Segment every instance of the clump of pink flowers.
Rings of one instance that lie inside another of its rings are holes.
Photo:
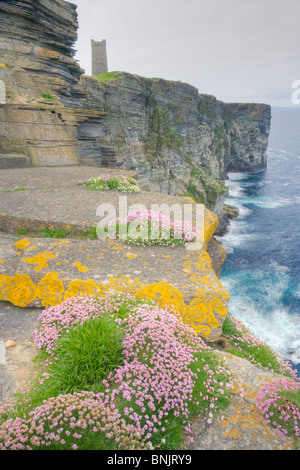
[[[113,448],[132,449],[152,449],[167,445],[170,429],[169,424],[177,420],[175,426],[184,426],[186,432],[190,431],[191,406],[198,407],[198,412],[206,411],[210,421],[217,409],[218,398],[229,392],[232,387],[230,374],[218,357],[214,358],[214,371],[206,361],[211,349],[189,326],[184,324],[171,310],[161,308],[153,304],[135,303],[129,295],[123,299],[108,296],[104,299],[97,299],[91,296],[71,298],[59,306],[46,309],[39,319],[39,325],[34,333],[34,338],[39,347],[54,355],[58,338],[76,324],[101,315],[115,315],[115,319],[125,330],[123,345],[124,362],[103,380],[104,392],[96,394],[89,391],[51,398],[22,418],[9,419],[0,426],[0,449],[15,449],[58,448],[78,449],[85,448],[85,434],[94,434],[96,440],[103,438],[112,442]],[[124,300],[129,308],[124,316]]]
[[[183,220],[172,220],[166,215],[160,211],[144,209],[131,213],[124,217],[111,221],[108,225],[108,234],[112,228],[118,226],[118,235],[127,243],[135,245],[181,245],[201,239],[201,233],[195,226]]]
[[[73,297],[66,300],[62,303],[56,306],[49,307],[43,310],[38,319],[38,322],[33,332],[33,338],[39,349],[44,349],[48,354],[52,353],[56,346],[56,342],[60,336],[79,323],[81,324],[90,319],[94,319],[104,314],[117,314],[121,306],[128,304],[128,309],[137,301],[130,293],[115,293],[104,297],[99,297],[91,295],[79,296]]]
[[[94,176],[90,179],[84,180],[78,182],[79,185],[84,185],[87,189],[94,190],[102,191],[111,190],[123,192],[128,193],[132,193],[141,192],[137,181],[130,177],[127,177],[123,175],[118,175],[102,174],[98,176]]]
[[[97,394],[87,391],[77,393],[57,396],[49,399],[29,413],[27,417],[6,420],[0,427],[0,450],[21,450],[56,449],[75,450],[80,449],[83,435],[87,432],[94,434],[94,440],[100,432],[105,434],[106,439],[110,439],[112,436],[126,447],[126,442],[130,439],[132,445],[138,445],[140,435],[132,426],[126,424],[120,413],[115,406],[103,400],[103,394]]]
[[[256,407],[260,410],[263,415],[263,420],[265,424],[271,424],[277,433],[284,441],[289,432],[297,437],[300,437],[300,412],[298,406],[285,395],[285,392],[291,392],[299,394],[300,390],[300,381],[290,381],[281,379],[273,382],[264,384],[256,399]]]

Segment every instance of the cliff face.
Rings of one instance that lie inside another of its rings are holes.
[[[0,37],[1,60],[0,79],[6,83],[7,103],[0,107],[0,118],[3,124],[0,134],[0,151],[6,158],[0,156],[0,168],[7,167],[11,154],[24,157],[23,164],[40,166],[57,165],[86,165],[118,167],[137,171],[141,187],[146,190],[174,194],[187,194],[211,208],[222,218],[222,209],[226,191],[223,181],[228,170],[247,171],[257,171],[266,167],[266,153],[270,123],[270,106],[257,104],[224,104],[212,96],[199,94],[197,89],[187,84],[159,79],[149,79],[126,73],[111,73],[108,81],[84,76],[74,57],[73,45],[77,36],[77,15],[75,6],[62,0],[0,1],[1,28]]]
[[[52,84],[52,88],[62,91],[61,79],[65,85],[75,83],[79,78],[82,71],[74,59],[75,52],[73,46],[77,39],[78,24],[77,19],[76,6],[62,0],[24,0],[20,1],[2,0],[0,4],[1,25],[0,38],[1,60],[13,73],[14,83],[22,94],[27,93],[34,96],[39,86],[43,87],[46,77]],[[28,74],[24,83],[24,73]]]
[[[82,71],[73,57],[74,53],[73,45],[76,41],[78,28],[76,6],[61,0],[26,0],[18,1],[6,0],[0,2],[0,55],[1,59],[0,70],[0,79],[5,83],[6,93],[6,104],[0,105],[0,118],[1,122],[0,143],[0,168],[37,165],[61,165],[77,163],[76,152],[77,130],[74,119],[61,104],[59,97],[70,93],[70,87],[78,81]]]
[[[104,121],[96,127],[94,121],[86,122],[79,127],[79,136],[84,142],[87,138],[94,149],[94,161],[103,162],[105,155],[98,140],[111,147],[111,165],[121,165],[126,169],[133,169],[138,172],[141,185],[145,189],[175,194],[188,192],[198,200],[211,206],[215,205],[217,197],[224,192],[224,186],[220,180],[224,179],[228,170],[249,171],[257,171],[266,167],[266,154],[270,121],[270,107],[266,105],[248,104],[225,104],[211,96],[199,94],[197,89],[185,83],[168,81],[160,79],[148,79],[125,73],[113,73],[110,81],[106,82],[92,78],[83,77],[80,82],[81,89],[85,91],[85,96],[79,99],[77,94],[72,103],[64,100],[66,105],[88,109],[102,110],[107,113]],[[88,154],[84,149],[85,143],[79,142],[78,157],[82,163]]]

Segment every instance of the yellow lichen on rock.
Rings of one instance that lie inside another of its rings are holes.
[[[80,272],[85,273],[83,272],[88,272],[89,270],[90,269],[86,266],[84,266],[80,263],[82,262],[75,262],[75,266],[78,270]]]
[[[85,281],[81,280],[74,280],[70,282],[68,288],[65,293],[64,298],[64,300],[79,295],[98,295],[99,293],[97,284],[92,280],[90,279]]]
[[[55,255],[46,251],[42,253],[40,252],[35,256],[31,258],[25,258],[24,257],[23,262],[27,262],[32,265],[37,264],[37,265],[34,269],[35,271],[39,271],[43,269],[44,268],[48,267],[48,261],[51,259],[55,258]]]
[[[227,291],[219,279],[214,272],[209,254],[205,251],[197,252],[197,257],[192,259],[188,255],[183,264],[183,270],[192,283],[197,293],[194,300],[188,305],[183,313],[183,321],[188,324],[200,335],[210,340],[215,340],[221,330],[225,317],[228,311],[228,302],[230,297]]]
[[[5,291],[7,287],[10,283],[11,281],[11,277],[7,275],[3,274],[1,275],[0,276],[0,300],[6,300],[5,297]]]
[[[41,300],[44,307],[53,306],[57,305],[62,302],[62,299],[64,291],[64,287],[63,283],[59,278],[58,273],[52,272],[46,274],[46,276],[40,281],[38,285],[37,296]]]
[[[106,282],[99,283],[98,288],[100,294],[103,295],[110,291],[121,292],[127,292],[134,293],[142,287],[141,282],[136,278],[132,279],[129,275],[122,275],[120,278],[112,277]]]
[[[11,303],[16,306],[25,307],[33,301],[37,296],[37,288],[36,284],[32,281],[28,275],[16,274],[12,277],[4,275],[0,275],[0,299],[7,301]]]
[[[16,247],[20,250],[22,250],[26,248],[31,244],[28,239],[22,239],[18,241],[15,244]]]
[[[191,326],[194,329],[196,333],[203,337],[211,336],[213,340],[215,335],[212,332],[213,329],[221,328],[222,325],[217,317],[220,315],[222,316],[227,314],[227,309],[222,303],[220,299],[216,298],[209,300],[200,297],[192,301],[187,307],[184,314],[183,318],[184,322]]]
[[[219,222],[217,216],[212,212],[205,208],[204,213],[204,247],[203,245],[204,250],[207,250],[208,245],[217,228],[219,224]]]
[[[136,292],[136,296],[157,302],[161,307],[165,307],[169,306],[182,315],[185,310],[185,306],[182,293],[178,289],[171,285],[165,282],[161,281],[161,282],[151,284],[144,287]]]

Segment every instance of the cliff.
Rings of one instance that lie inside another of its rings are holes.
[[[70,87],[78,82],[82,71],[74,58],[75,53],[73,46],[77,38],[77,15],[75,6],[62,0],[14,1],[0,1],[0,17],[1,21],[0,40],[0,79],[5,83],[6,93],[6,103],[0,106],[1,129],[0,134],[0,168],[7,168],[19,166],[36,166],[76,164],[77,120],[62,105],[59,97],[69,93]]]
[[[226,193],[223,181],[228,171],[258,171],[266,168],[266,153],[270,123],[270,106],[260,104],[225,104],[212,96],[200,94],[196,88],[186,83],[141,77],[123,72],[96,77],[85,77],[74,57],[73,46],[77,37],[78,20],[75,6],[62,0],[16,1],[9,0],[0,2],[1,27],[0,38],[1,61],[0,78],[6,85],[6,103],[0,106],[0,119],[3,124],[0,134],[0,168],[23,166],[86,165],[136,170],[141,187],[146,190],[171,194],[187,194],[215,211],[221,221],[224,216],[223,203]]]

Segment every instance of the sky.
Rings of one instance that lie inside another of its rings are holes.
[[[200,93],[207,93],[224,102],[247,102],[266,103],[272,106],[291,106],[300,108],[299,98],[295,103],[295,93],[299,90],[298,99],[300,95],[300,0],[104,0],[71,0],[77,7],[79,23],[78,40],[75,46],[77,52],[76,57],[87,75],[91,75],[91,39],[98,41],[106,38],[109,71],[124,71],[146,77],[159,77],[169,80],[186,82],[196,87]]]

